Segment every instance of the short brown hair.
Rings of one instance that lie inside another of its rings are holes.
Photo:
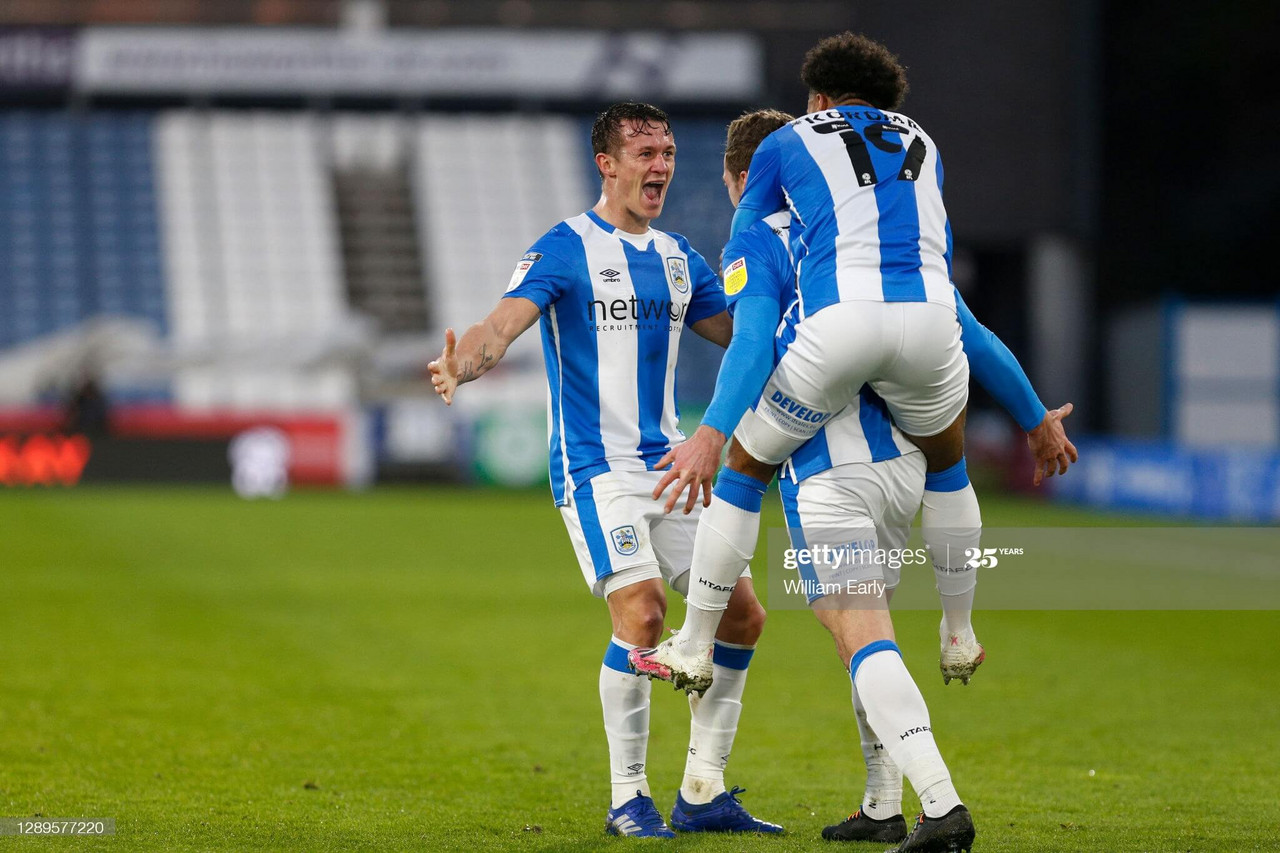
[[[747,171],[752,157],[756,149],[764,139],[776,130],[792,121],[794,117],[782,111],[771,109],[764,109],[744,113],[728,125],[724,157],[726,169],[735,176],[743,171]]]
[[[883,45],[869,38],[848,31],[821,41],[806,54],[801,73],[802,80],[811,92],[825,95],[837,101],[852,98],[864,100],[879,109],[898,109],[908,90],[906,71],[897,58]]]
[[[634,122],[646,128],[653,126],[659,128],[665,133],[671,133],[668,115],[661,109],[648,103],[630,102],[622,102],[613,104],[597,115],[592,127],[591,134],[593,156],[602,153],[607,153],[613,156],[620,150],[624,141],[623,123]]]

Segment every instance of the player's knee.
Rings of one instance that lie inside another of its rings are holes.
[[[656,645],[660,638],[664,624],[667,604],[665,594],[660,581],[653,580],[626,586],[612,593],[608,599],[615,635],[633,644],[649,647]]]
[[[665,607],[657,602],[647,602],[631,609],[626,615],[626,628],[629,635],[636,638],[633,642],[646,647],[656,646],[660,640],[665,620]]]

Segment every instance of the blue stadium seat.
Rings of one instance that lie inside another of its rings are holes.
[[[0,112],[0,318],[0,346],[10,346],[37,335],[60,330],[101,313],[141,315],[165,329],[164,287],[151,151],[152,113],[80,113],[21,111]]]

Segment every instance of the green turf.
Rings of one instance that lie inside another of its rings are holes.
[[[243,503],[220,491],[88,490],[0,493],[0,584],[0,816],[111,817],[118,822],[114,839],[0,839],[0,848],[160,850],[590,850],[630,846],[603,836],[607,768],[595,678],[609,630],[604,606],[586,594],[557,514],[545,494],[389,489],[364,495],[300,493],[278,503]],[[1277,612],[981,611],[976,621],[991,658],[970,687],[943,686],[936,670],[936,615],[908,610],[897,615],[899,641],[930,706],[936,736],[979,827],[978,850],[1275,850],[1280,843],[1280,693],[1274,663],[1280,620]],[[683,837],[667,847],[706,850],[829,850],[816,833],[855,807],[863,781],[846,680],[825,635],[807,612],[774,611],[754,663],[729,781],[748,786],[747,806],[791,830],[785,838]],[[669,808],[683,766],[688,716],[682,696],[655,687],[649,773],[660,807]],[[983,509],[987,525],[1089,523],[1092,515],[988,499]]]

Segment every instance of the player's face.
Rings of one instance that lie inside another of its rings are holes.
[[[727,165],[723,168],[722,180],[726,188],[732,204],[735,208],[738,206],[745,187],[747,172],[743,171],[734,176]]]
[[[606,166],[606,180],[612,179],[613,186],[609,195],[622,206],[626,214],[647,227],[648,221],[657,218],[662,212],[667,190],[674,172],[676,147],[673,136],[659,124],[632,121],[623,123],[623,145]]]

